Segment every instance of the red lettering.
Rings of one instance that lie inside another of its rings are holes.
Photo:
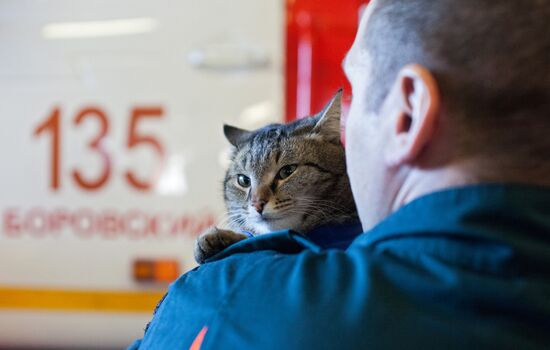
[[[37,237],[41,237],[46,234],[48,229],[47,224],[48,221],[46,213],[40,208],[33,208],[26,214],[24,218],[23,224],[24,230]]]
[[[141,238],[145,235],[147,226],[147,220],[146,215],[141,212],[135,210],[127,213],[124,218],[125,224],[125,230],[128,234],[130,239],[136,240]]]
[[[3,229],[6,234],[10,236],[18,236],[21,232],[21,224],[19,221],[19,217],[18,210],[13,208],[9,208],[4,212],[3,219]]]
[[[78,211],[71,216],[71,228],[74,233],[82,238],[89,238],[93,234],[94,228],[94,214],[89,210],[83,209]]]
[[[3,224],[3,232],[6,236],[17,237],[26,235],[37,238],[42,238],[47,236],[74,235],[79,238],[88,239],[94,236],[105,239],[112,239],[123,237],[131,240],[154,239],[173,239],[179,236],[194,237],[215,223],[215,217],[210,213],[198,215],[173,215],[168,212],[151,214],[137,209],[132,209],[121,213],[115,210],[107,210],[100,212],[87,208],[81,208],[74,211],[61,208],[50,210],[39,207],[34,207],[27,210],[19,208],[6,208],[2,214]]]
[[[155,237],[158,235],[159,231],[159,219],[160,221],[159,215],[155,215],[148,220],[148,224],[146,232],[146,235],[143,237],[145,238],[149,236]]]
[[[100,230],[103,237],[110,239],[116,238],[117,233],[119,225],[116,212],[112,211],[106,211],[102,214],[101,221]]]
[[[34,130],[34,136],[36,137],[45,132],[50,132],[52,140],[51,144],[50,159],[51,165],[50,186],[53,191],[58,190],[60,186],[60,152],[60,132],[61,134],[60,125],[60,111],[59,107],[55,107],[50,116]]]
[[[129,150],[141,145],[147,145],[157,154],[159,161],[158,165],[152,176],[147,180],[138,179],[134,172],[128,170],[125,174],[126,179],[131,186],[140,191],[146,191],[151,189],[156,182],[163,166],[165,152],[162,144],[155,136],[142,134],[138,132],[138,123],[146,118],[153,119],[159,119],[163,117],[163,108],[155,107],[153,108],[135,108],[132,113],[129,125],[127,147]]]

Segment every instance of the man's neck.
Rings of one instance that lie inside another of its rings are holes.
[[[511,167],[494,169],[488,169],[488,160],[465,161],[441,168],[435,169],[412,169],[407,176],[398,192],[392,207],[394,211],[417,198],[435,192],[450,188],[483,183],[509,183],[524,184],[544,186],[550,186],[550,171],[540,173],[536,174],[523,172],[519,170],[515,170]]]
[[[444,169],[431,170],[427,171],[423,170],[411,170],[398,192],[391,210],[396,211],[401,207],[422,196],[449,188],[463,186],[481,182],[476,178],[469,176],[465,172],[460,169],[452,168],[442,168]]]
[[[486,159],[479,160],[464,160],[445,167],[434,169],[418,168],[414,168],[410,170],[397,193],[392,207],[393,211],[418,198],[431,193],[454,187],[486,183],[510,183],[532,185],[545,186],[550,187],[550,170],[543,171],[542,167],[537,173],[524,171],[524,168],[514,167],[489,167],[491,161]]]

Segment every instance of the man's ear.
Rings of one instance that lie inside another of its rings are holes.
[[[433,75],[425,67],[418,65],[408,65],[401,70],[391,92],[392,103],[397,105],[392,108],[394,112],[390,115],[390,132],[385,157],[388,165],[393,166],[408,163],[413,163],[421,154],[424,149],[431,141],[440,115],[440,95],[437,83]]]
[[[238,145],[245,141],[250,137],[251,133],[250,131],[249,131],[232,126],[225,124],[224,123],[223,128],[224,134],[226,138],[233,146],[238,147]]]
[[[341,101],[342,89],[340,89],[331,100],[324,108],[319,115],[319,119],[313,128],[313,132],[321,135],[325,139],[329,142],[336,143],[340,143],[340,137],[341,131],[340,127],[341,109]]]

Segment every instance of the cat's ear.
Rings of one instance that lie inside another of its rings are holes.
[[[223,128],[224,134],[226,138],[232,145],[236,147],[243,142],[244,142],[248,139],[252,132],[232,126],[225,124],[224,124]]]
[[[321,135],[325,139],[330,142],[336,143],[340,143],[341,133],[340,125],[341,109],[341,101],[342,89],[340,89],[327,105],[324,108],[317,118],[319,118],[312,131]]]

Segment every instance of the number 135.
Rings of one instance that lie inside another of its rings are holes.
[[[92,191],[101,189],[109,180],[112,174],[112,158],[105,148],[103,142],[109,134],[110,124],[105,112],[99,108],[93,107],[85,107],[76,114],[72,122],[76,128],[85,120],[90,119],[99,124],[99,132],[88,142],[88,148],[102,159],[102,168],[98,176],[88,177],[79,169],[72,169],[72,177],[76,185],[85,190]],[[165,154],[164,148],[160,141],[152,135],[146,135],[138,132],[138,124],[144,119],[162,119],[164,115],[161,107],[142,108],[133,108],[130,116],[126,146],[128,150],[141,145],[150,147],[156,154],[158,158],[156,169],[148,179],[139,179],[132,170],[125,170],[124,176],[128,184],[135,189],[142,191],[150,190],[154,185],[161,171]],[[51,137],[50,158],[51,167],[50,178],[50,188],[55,191],[61,187],[61,176],[60,172],[61,166],[61,111],[59,107],[55,107],[50,115],[34,129],[34,136],[38,137],[42,134],[47,134]]]

